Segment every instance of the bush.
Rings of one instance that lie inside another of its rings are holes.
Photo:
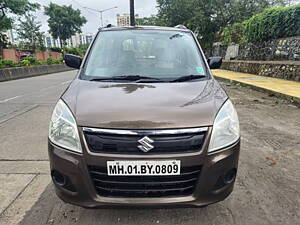
[[[47,64],[49,65],[54,64],[54,59],[52,58],[48,58],[46,61]]]
[[[225,45],[239,44],[245,42],[246,40],[244,33],[247,22],[248,21],[245,21],[241,23],[236,23],[229,27],[224,28],[222,35],[222,44]]]
[[[63,63],[63,58],[58,59],[48,58],[46,62],[47,62],[48,65],[56,64],[60,64]]]
[[[30,66],[30,61],[26,59],[24,59],[20,62],[21,66],[26,66],[24,67]]]
[[[30,62],[30,65],[39,65],[43,64],[43,62],[34,57],[30,57],[32,56],[23,58],[22,62],[24,60],[26,60]]]
[[[59,47],[51,47],[50,50],[54,52],[58,52],[61,53],[62,51],[63,50]]]
[[[247,41],[254,42],[259,41],[263,41],[267,40],[300,35],[300,4],[294,6],[288,7],[280,7],[268,9],[261,13],[253,16],[246,23],[245,30],[245,34]]]
[[[64,47],[64,51],[69,54],[80,55],[81,55],[81,52],[79,48],[71,47]]]
[[[2,68],[15,67],[19,66],[19,64],[13,61],[4,59],[0,59],[0,68]]]
[[[64,63],[64,58],[62,57],[58,59],[56,59],[57,64],[60,64]]]
[[[58,64],[62,64],[63,62],[63,58],[57,59],[49,58],[45,61],[38,60],[37,58],[33,57],[26,57],[18,63],[10,60],[0,59],[0,69],[12,67],[24,66],[25,67],[37,65],[42,65],[49,64],[47,65]]]

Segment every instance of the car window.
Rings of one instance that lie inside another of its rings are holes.
[[[126,30],[124,31],[104,31],[99,34],[90,52],[84,67],[82,78],[97,77],[105,77],[129,75],[137,75],[158,78],[173,78],[191,75],[206,75],[206,68],[194,39],[190,33],[177,31],[132,30]]]

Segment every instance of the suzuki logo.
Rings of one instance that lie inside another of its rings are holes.
[[[147,152],[154,148],[154,146],[150,144],[154,142],[153,140],[146,136],[141,139],[137,141],[142,145],[139,145],[138,148],[144,152]]]

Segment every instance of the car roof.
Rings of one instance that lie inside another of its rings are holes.
[[[188,29],[183,26],[184,27],[172,27],[154,26],[127,26],[121,27],[107,26],[109,27],[105,27],[98,29],[101,31],[115,31],[132,30],[149,30],[166,31],[171,31],[186,32],[191,33],[191,30]]]

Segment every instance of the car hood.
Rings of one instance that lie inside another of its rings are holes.
[[[216,80],[212,79],[194,82],[170,83],[125,83],[103,82],[94,82],[75,79],[69,87],[62,97],[75,116],[78,126],[105,128],[136,129],[184,128],[206,126],[211,126],[219,109],[226,100],[227,96]]]

